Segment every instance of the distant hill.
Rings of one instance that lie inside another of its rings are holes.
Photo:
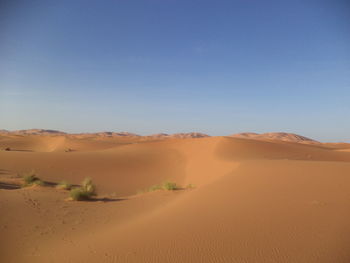
[[[199,138],[210,137],[209,135],[201,133],[195,132],[192,132],[188,133],[180,133],[170,134],[162,133],[150,135],[149,137],[158,138],[156,139],[171,138]]]
[[[192,132],[188,133],[178,133],[171,135],[171,137],[176,138],[199,138],[210,137],[209,135],[201,133],[195,132]]]
[[[87,133],[67,133],[60,131],[56,130],[42,129],[30,129],[20,130],[10,131],[6,130],[2,129],[4,130],[0,130],[0,134],[4,134],[25,135],[62,135],[84,137],[90,137],[94,136],[99,137],[106,137],[127,136],[141,136],[136,134],[127,132],[107,132]]]
[[[171,136],[169,134],[163,133],[157,133],[159,134],[155,134],[149,135],[149,137],[162,139],[163,138],[168,138]]]
[[[261,134],[253,133],[242,133],[230,135],[230,137],[240,138],[259,139],[264,139],[277,140],[290,142],[305,143],[319,143],[318,141],[299,135],[291,133],[279,132],[276,132],[272,133],[265,133]]]
[[[108,132],[110,131],[91,133],[67,133],[60,131],[56,130],[44,129],[31,129],[10,131],[4,129],[0,130],[0,134],[7,135],[53,135],[51,136],[63,135],[74,138],[84,138],[95,137],[99,138],[114,137],[141,137],[158,139],[175,138],[199,138],[210,137],[209,135],[202,133],[197,132],[181,133],[170,134],[164,133],[160,133],[146,136],[142,136],[134,133],[126,132]],[[230,137],[250,139],[273,140],[302,143],[319,143],[318,141],[299,135],[291,133],[280,132],[257,134],[259,133],[253,133],[247,132],[245,133],[241,133],[229,135]]]
[[[67,134],[64,132],[55,130],[43,129],[28,129],[24,130],[9,131],[6,133],[21,135],[62,135]]]
[[[126,136],[133,137],[140,136],[140,135],[128,132],[98,132],[94,133],[84,133],[74,134],[70,134],[71,136],[88,137],[115,137]]]

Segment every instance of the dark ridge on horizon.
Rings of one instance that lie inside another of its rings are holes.
[[[0,134],[28,135],[55,135],[59,136],[59,135],[95,137],[146,137],[159,139],[174,138],[200,138],[211,137],[210,135],[198,132],[178,133],[171,134],[163,133],[154,134],[148,135],[141,135],[133,133],[127,132],[113,132],[109,131],[97,132],[91,132],[69,133],[57,130],[47,129],[26,129],[10,131],[11,130],[1,129]],[[227,137],[241,138],[248,139],[275,140],[291,142],[304,143],[320,143],[320,142],[310,138],[300,135],[292,133],[280,132],[276,132],[264,133],[260,134],[251,132],[246,132],[244,133],[240,133],[229,135]]]
[[[230,137],[250,139],[267,139],[284,141],[293,142],[315,143],[320,143],[320,142],[310,138],[296,134],[292,133],[280,132],[272,132],[268,133],[264,133],[262,134],[254,133],[243,133],[233,134],[228,137]]]

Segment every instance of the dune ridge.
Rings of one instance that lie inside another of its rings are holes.
[[[89,138],[94,137],[98,138],[113,137],[140,137],[144,139],[158,139],[181,138],[201,138],[210,137],[210,135],[198,132],[178,133],[171,134],[163,133],[148,135],[143,136],[138,134],[127,132],[110,132],[110,131],[90,133],[67,133],[60,131],[55,130],[39,129],[29,129],[27,130],[18,130],[16,131],[0,130],[0,134],[5,135],[42,135],[65,136],[73,138]],[[229,137],[254,139],[267,140],[265,139],[302,143],[319,143],[318,141],[308,138],[304,136],[292,133],[280,132],[273,132],[260,134],[256,133],[248,132],[244,132],[246,133],[241,133],[229,135]]]
[[[318,141],[296,134],[292,133],[278,132],[271,132],[269,133],[265,133],[261,134],[255,133],[241,133],[230,135],[230,137],[241,138],[258,139],[262,139],[262,140],[266,139],[292,142],[305,143],[319,143]]]

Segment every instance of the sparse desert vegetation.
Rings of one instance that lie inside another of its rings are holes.
[[[162,188],[162,189],[166,190],[171,191],[179,189],[178,185],[176,183],[168,181],[167,181],[163,183]]]
[[[142,191],[140,191],[137,193],[151,192],[159,190],[163,190],[170,191],[182,189],[174,182],[168,181],[164,182],[165,183],[153,185],[146,190]]]
[[[78,201],[89,200],[91,197],[96,195],[96,188],[94,184],[93,183],[91,178],[85,178],[82,183],[80,187],[75,188],[71,189],[70,194],[70,198],[75,201]]]
[[[55,188],[57,189],[64,190],[70,190],[70,197],[71,199],[76,201],[89,200],[91,197],[96,196],[96,187],[93,183],[91,178],[85,178],[82,182],[80,187],[77,187],[73,188],[73,185],[68,182],[69,181],[64,180],[56,184]],[[29,171],[31,172],[26,173],[22,176],[24,183],[23,181],[22,187],[26,187],[34,185],[45,186],[45,182],[43,181],[39,178],[34,170]]]
[[[57,190],[58,189],[66,190],[70,190],[72,188],[72,184],[71,184],[68,182],[64,180],[60,182],[56,185]]]
[[[25,187],[34,185],[38,185],[42,186],[46,184],[39,178],[34,170],[31,171],[23,175],[23,182],[24,180],[23,187]]]

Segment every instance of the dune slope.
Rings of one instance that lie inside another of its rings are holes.
[[[308,145],[290,142],[257,140],[223,137],[215,137],[178,139],[174,138],[156,141],[127,138],[80,139],[76,138],[37,136],[9,137],[0,139],[0,146],[10,145],[25,148],[29,151],[0,151],[0,158],[0,231],[1,243],[0,260],[6,262],[345,262],[349,262],[350,204],[350,153],[326,144]],[[10,177],[33,168],[45,181],[56,182],[65,179],[77,184],[86,176],[91,176],[98,186],[99,194],[95,202],[66,202],[67,192],[49,187],[9,188],[21,179]],[[196,188],[174,191],[159,191],[134,195],[138,191],[167,180],[175,181],[182,186],[193,183]],[[75,151],[69,152],[62,150],[74,144]]]

